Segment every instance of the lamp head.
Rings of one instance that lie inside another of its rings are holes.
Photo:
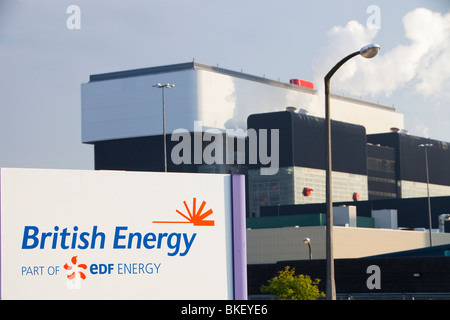
[[[305,244],[308,243],[310,243],[310,238],[304,238],[303,240]]]
[[[371,58],[375,57],[378,53],[380,49],[380,46],[376,44],[369,44],[360,49],[360,55],[364,57],[365,58]]]
[[[158,83],[154,85],[153,86],[153,87],[162,88],[172,88],[176,86],[173,84],[168,84],[170,83],[164,84]]]

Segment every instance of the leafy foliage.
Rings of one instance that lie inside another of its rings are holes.
[[[267,293],[274,294],[279,300],[315,300],[326,295],[324,293],[319,291],[318,286],[320,279],[313,280],[307,275],[295,275],[295,268],[291,268],[287,265],[284,270],[279,271],[277,276],[269,280],[268,281],[268,285],[263,285],[260,289],[262,293]]]

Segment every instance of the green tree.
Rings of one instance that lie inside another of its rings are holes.
[[[287,265],[284,270],[279,271],[277,276],[269,280],[268,281],[268,285],[263,285],[260,289],[262,293],[274,294],[279,300],[315,300],[326,295],[324,293],[319,291],[318,286],[320,279],[313,280],[307,275],[295,275],[295,268],[291,268]]]

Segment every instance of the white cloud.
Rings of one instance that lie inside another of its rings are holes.
[[[335,75],[332,80],[332,87],[334,91],[345,92],[355,96],[368,95],[373,97],[381,95],[389,96],[398,89],[411,85],[415,92],[425,98],[430,98],[436,103],[449,99],[450,95],[450,12],[444,15],[424,8],[417,8],[407,13],[402,20],[405,32],[405,36],[409,43],[396,46],[388,51],[381,50],[379,55],[373,59],[368,60],[361,57],[356,57],[345,64]],[[371,30],[356,21],[350,21],[345,27],[333,27],[327,34],[329,41],[327,47],[323,49],[315,63],[315,74],[321,80],[329,69],[352,50],[357,50],[366,44],[376,42],[376,37],[379,30]]]

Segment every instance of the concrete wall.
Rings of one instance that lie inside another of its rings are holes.
[[[276,228],[247,230],[247,254],[248,264],[274,263],[278,261],[287,260],[309,259],[309,250],[307,245],[302,242],[305,237],[311,238],[313,259],[325,259],[325,227],[320,225],[315,227],[283,228]],[[335,226],[333,230],[334,238],[334,255],[336,259],[356,258],[394,252],[428,247],[429,232],[413,231],[345,227]],[[440,245],[450,243],[450,233],[432,233],[433,245]]]
[[[259,216],[259,206],[270,206],[296,204],[325,203],[325,170],[297,167],[287,167],[285,168],[280,168],[277,174],[273,175],[261,175],[259,170],[249,170],[248,178],[249,184],[249,205],[251,217]],[[333,201],[338,202],[353,201],[353,195],[355,192],[359,193],[361,201],[368,200],[368,195],[367,176],[342,172],[332,171],[332,182]],[[313,189],[310,196],[303,196],[303,190],[306,187]]]
[[[427,197],[427,184],[419,182],[402,180],[400,181],[401,189],[401,198]],[[450,195],[450,186],[441,185],[433,184],[429,184],[429,189],[430,197],[445,196]]]

